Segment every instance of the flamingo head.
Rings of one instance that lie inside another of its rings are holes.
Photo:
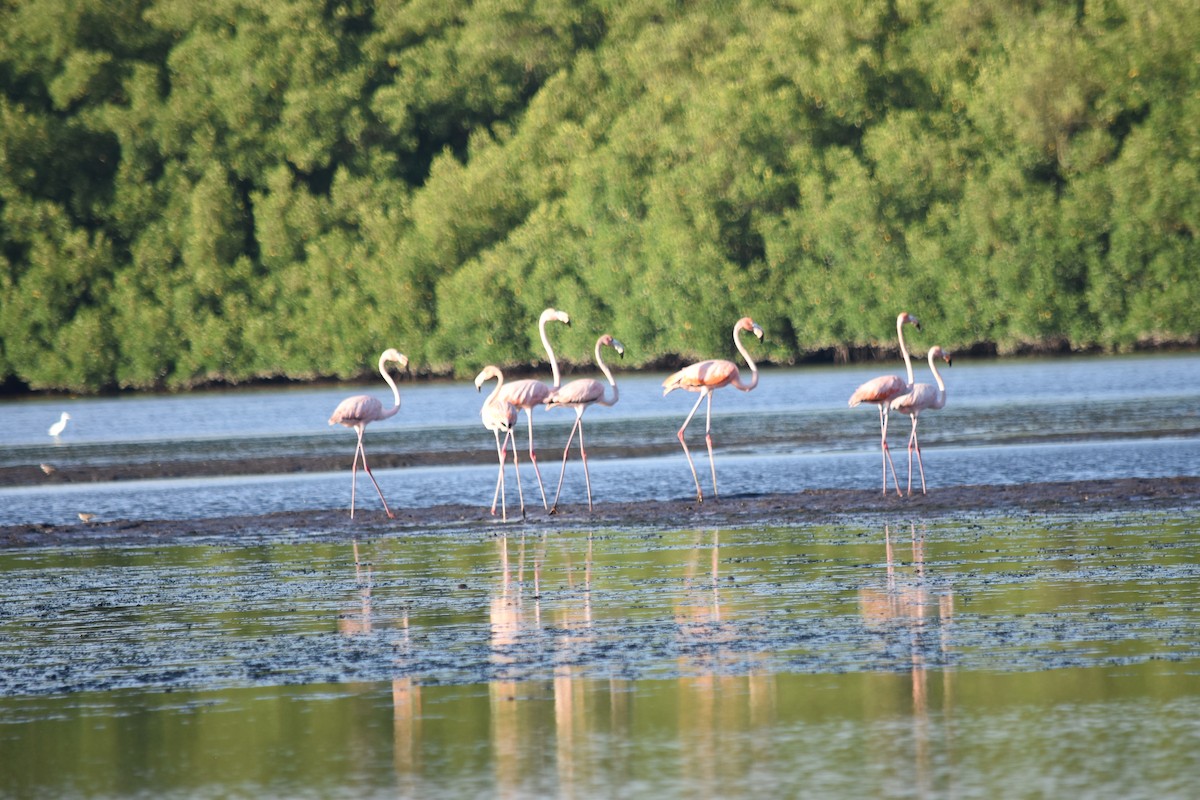
[[[914,316],[906,312],[901,312],[898,316],[897,322],[899,327],[905,324],[912,324],[918,331],[922,330],[919,320]]]
[[[608,346],[614,349],[620,357],[623,357],[625,349],[624,345],[618,340],[608,334],[603,334],[598,341],[598,345],[603,346]]]
[[[549,321],[558,321],[570,326],[570,320],[569,315],[565,312],[557,310],[553,308],[547,308],[541,314],[539,322],[543,324]]]
[[[952,359],[950,354],[945,352],[941,347],[936,345],[928,352],[928,357],[931,363],[937,359],[941,359],[945,361],[948,366],[952,366]]]
[[[764,335],[763,329],[749,317],[744,317],[738,321],[734,329],[741,331],[747,331],[752,332],[761,341]]]
[[[399,364],[401,369],[407,369],[409,361],[407,357],[394,348],[389,348],[382,353],[380,359],[381,366],[385,362],[391,361]]]
[[[500,380],[504,379],[500,369],[492,364],[484,367],[482,371],[475,378],[475,384],[477,391],[481,391],[483,383],[494,378]]]

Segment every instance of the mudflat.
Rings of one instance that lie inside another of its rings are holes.
[[[243,540],[285,539],[294,536],[337,540],[355,537],[415,533],[425,529],[539,529],[624,528],[671,529],[717,526],[749,526],[881,520],[903,521],[1005,514],[1087,514],[1200,510],[1200,475],[1165,478],[1128,478],[1112,480],[999,485],[966,485],[931,489],[928,494],[899,497],[869,490],[808,490],[790,493],[728,496],[698,504],[693,498],[654,502],[599,502],[590,513],[585,504],[560,505],[557,514],[550,515],[539,506],[529,504],[524,520],[514,508],[505,524],[486,507],[451,505],[395,510],[395,519],[388,519],[381,509],[359,509],[353,521],[346,510],[301,510],[255,515],[178,520],[102,519],[63,525],[33,524],[0,527],[0,548],[124,545],[193,540],[218,541],[234,544]]]

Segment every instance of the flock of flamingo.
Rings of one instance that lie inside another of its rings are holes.
[[[521,517],[525,517],[515,434],[519,412],[524,411],[528,423],[529,457],[535,472],[544,509],[556,514],[571,445],[578,433],[579,450],[584,469],[589,511],[593,508],[583,429],[583,414],[590,405],[614,406],[619,398],[617,384],[601,353],[606,346],[623,357],[624,345],[608,333],[596,340],[594,357],[612,392],[599,380],[584,378],[562,385],[559,367],[545,327],[551,320],[570,325],[567,313],[549,307],[539,316],[539,334],[552,368],[553,386],[531,378],[505,383],[503,372],[496,365],[488,365],[474,378],[477,392],[491,379],[497,383],[485,400],[480,414],[484,427],[494,434],[499,465],[491,512],[500,504],[502,520],[507,521],[505,469],[510,444],[517,480]],[[918,417],[922,411],[940,409],[946,403],[946,388],[936,366],[939,359],[951,365],[951,357],[936,345],[928,351],[928,362],[937,386],[914,382],[913,366],[904,339],[904,326],[910,324],[920,330],[919,320],[904,311],[896,319],[898,343],[906,368],[906,379],[896,375],[880,376],[861,385],[848,400],[851,408],[865,403],[877,406],[880,420],[883,482],[883,495],[887,496],[889,467],[898,497],[903,496],[887,442],[889,410],[911,417],[911,432],[908,439],[908,494],[912,495],[912,459],[915,451],[920,473],[922,494],[927,491],[917,432]],[[747,392],[758,386],[758,368],[739,337],[748,331],[761,341],[764,330],[749,317],[740,318],[733,327],[733,341],[752,374],[749,382],[743,382],[736,362],[712,358],[683,367],[663,381],[664,396],[679,388],[699,395],[677,434],[694,480],[698,503],[705,497],[684,435],[702,402],[706,402],[705,439],[711,471],[713,497],[718,497],[711,425],[712,393],[728,385]],[[363,440],[366,424],[394,416],[400,409],[399,389],[388,371],[389,362],[407,368],[408,358],[391,347],[381,354],[377,368],[393,393],[394,405],[385,409],[380,399],[362,393],[342,400],[328,421],[355,429],[358,441],[352,468],[351,519],[354,515],[358,461],[373,483],[389,519],[394,517],[367,463]],[[577,415],[563,452],[559,481],[552,504],[548,503],[534,448],[533,408],[571,407]]]

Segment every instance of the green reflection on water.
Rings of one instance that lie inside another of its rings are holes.
[[[471,686],[422,686],[406,679],[383,683],[191,692],[118,692],[0,700],[0,767],[6,793],[16,796],[106,795],[433,796],[735,796],[1068,796],[1092,792],[1110,796],[1186,796],[1197,776],[1198,666],[1153,662],[1132,667],[1057,670],[1035,673],[964,673],[916,670],[909,674],[692,676],[665,681],[575,680],[568,669],[553,680]]]
[[[363,796],[1066,796],[1083,794],[1185,796],[1199,778],[1200,542],[1192,516],[969,518],[866,529],[847,524],[721,530],[423,533],[356,542],[306,541],[0,553],[0,689],[0,794]]]

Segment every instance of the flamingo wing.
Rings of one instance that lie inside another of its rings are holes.
[[[350,427],[371,422],[380,418],[384,410],[381,401],[370,395],[357,395],[345,399],[338,405],[329,420],[329,425],[340,424]]]
[[[593,379],[580,379],[571,382],[550,394],[545,401],[548,407],[571,405],[583,405],[593,403],[603,398],[605,390],[605,384]]]
[[[696,363],[683,368],[663,381],[664,395],[675,389],[681,388],[691,391],[710,390],[719,388],[739,379],[739,371],[737,365],[727,360],[714,359]]]
[[[908,388],[906,382],[898,375],[887,375],[878,377],[864,383],[853,393],[849,400],[849,407],[855,407],[862,403],[889,403],[895,398],[905,393]]]
[[[539,381],[530,379],[526,379],[503,384],[498,398],[519,408],[530,408],[542,404],[553,391],[551,387]]]

